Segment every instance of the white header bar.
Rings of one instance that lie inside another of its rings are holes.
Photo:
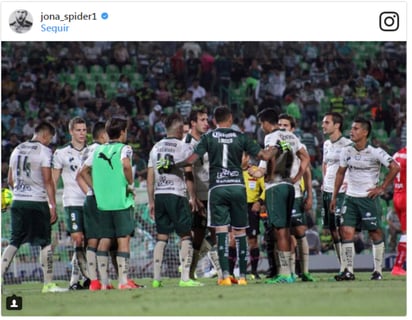
[[[31,2],[7,1],[1,3],[1,41],[173,41],[185,41],[189,40],[204,41],[358,41],[407,41],[407,8],[406,1],[356,1],[348,2],[334,1],[300,2],[232,1],[190,1],[111,2],[107,1],[91,2],[67,2],[63,1],[45,2],[29,1]],[[26,9],[32,19],[32,25],[29,31],[17,34],[10,25],[15,19],[15,10]]]

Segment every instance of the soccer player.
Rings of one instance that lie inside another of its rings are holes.
[[[334,213],[330,211],[330,203],[332,196],[337,171],[339,167],[340,155],[344,147],[348,146],[352,143],[351,140],[342,135],[343,118],[341,114],[336,112],[329,112],[324,115],[322,122],[323,133],[330,138],[323,143],[323,151],[322,174],[323,175],[322,196],[323,226],[329,229],[332,236],[334,249],[336,253],[340,266],[340,273],[343,273],[344,269],[344,263],[341,261],[346,257],[341,254],[341,237],[339,233],[339,228],[341,220],[341,210],[346,188],[346,182],[345,180],[336,197],[337,201]]]
[[[94,151],[98,146],[108,142],[108,136],[105,129],[105,122],[97,122],[93,128],[92,134],[94,142],[87,149],[87,151],[84,155],[84,162],[88,164],[81,167],[78,172],[77,176],[77,180],[84,193],[87,194],[84,204],[84,216],[85,236],[87,240],[86,256],[88,264],[88,271],[91,282],[89,288],[92,291],[111,288],[108,278],[107,268],[103,271],[100,272],[105,281],[103,281],[103,287],[98,279],[97,272],[97,260],[96,255],[99,239],[102,237],[100,225],[101,219],[104,215],[98,210],[95,196],[92,188],[88,186],[93,184],[90,180],[86,181],[87,178],[90,177],[89,169],[93,158]]]
[[[82,164],[83,157],[87,149],[86,142],[86,135],[87,133],[86,122],[83,118],[75,117],[69,121],[68,129],[71,136],[71,142],[54,151],[52,174],[56,189],[61,176],[63,183],[63,205],[66,216],[66,227],[69,233],[75,249],[72,259],[72,271],[69,288],[73,290],[88,289],[90,282],[87,270],[87,263],[84,248],[84,239],[83,206],[85,199],[85,195],[76,180],[77,173]],[[80,272],[86,279],[83,283],[83,287],[79,282]]]
[[[3,253],[1,268],[3,278],[20,246],[27,242],[41,247],[40,258],[41,267],[43,271],[44,281],[42,293],[67,291],[68,289],[59,287],[52,281],[53,275],[53,253],[51,243],[51,225],[57,221],[55,188],[52,178],[51,168],[52,156],[52,151],[47,147],[51,142],[56,130],[49,122],[40,122],[36,127],[32,140],[22,143],[15,148],[11,155],[8,174],[8,184],[12,188],[14,196],[11,207],[11,236],[10,243]]]
[[[397,254],[396,258],[395,263],[391,272],[394,276],[406,276],[406,272],[403,267],[406,260],[407,251],[406,234],[407,227],[406,218],[406,212],[407,182],[406,178],[407,172],[407,148],[405,147],[398,151],[394,154],[393,158],[398,164],[400,168],[399,173],[395,176],[394,183],[394,191],[393,202],[396,213],[398,215],[401,226],[401,236],[397,248]]]
[[[171,233],[176,232],[180,238],[180,256],[182,268],[181,277],[179,284],[180,287],[189,287],[202,286],[203,284],[190,278],[189,273],[193,254],[193,250],[191,237],[192,217],[191,210],[196,212],[196,196],[194,191],[192,167],[180,168],[172,167],[164,168],[158,165],[160,159],[167,159],[177,161],[181,161],[187,158],[193,151],[191,145],[182,141],[183,137],[183,118],[178,114],[172,114],[167,117],[166,121],[167,137],[161,140],[154,145],[149,155],[147,185],[150,213],[151,217],[154,218],[157,230],[156,243],[153,254],[154,264],[154,272],[152,284],[154,288],[162,287],[161,274],[161,269],[164,256],[164,251]],[[191,199],[188,200],[187,193]]]
[[[229,225],[233,230],[237,245],[239,261],[239,285],[247,285],[246,277],[247,261],[247,250],[246,229],[248,225],[246,194],[241,165],[243,151],[255,157],[268,160],[276,154],[276,149],[262,150],[260,146],[247,135],[239,131],[232,129],[233,119],[231,110],[226,107],[217,107],[214,112],[217,128],[203,135],[191,156],[181,163],[176,162],[177,166],[191,165],[207,152],[209,157],[209,180],[210,184],[208,198],[208,226],[216,229],[219,262],[222,269],[223,277],[218,279],[218,284],[224,286],[232,285],[229,272],[229,267],[227,255]]]
[[[116,239],[117,244],[116,261],[118,272],[118,289],[122,290],[129,289],[136,289],[141,287],[128,278],[130,254],[130,238],[135,226],[133,218],[134,204],[134,180],[132,170],[132,161],[133,151],[131,147],[125,144],[127,137],[128,119],[121,115],[113,115],[104,125],[109,138],[109,142],[96,147],[92,156],[87,159],[81,173],[88,186],[92,188],[96,199],[97,207],[100,212],[99,228],[101,229],[98,235],[100,239],[96,253],[99,271],[101,278],[101,289],[109,289],[107,266],[109,262],[109,252],[112,242],[112,238]]]
[[[310,166],[309,164],[303,175],[303,188],[302,188],[302,179],[298,181],[294,184],[295,193],[295,197],[291,220],[291,229],[294,239],[292,239],[291,257],[291,267],[293,275],[295,274],[294,270],[295,266],[295,249],[296,243],[300,260],[301,276],[302,281],[307,281],[314,282],[315,280],[309,271],[309,247],[306,235],[307,225],[305,210],[311,210],[313,198],[312,191],[312,178]],[[278,122],[279,128],[293,133],[296,127],[296,122],[294,118],[287,114],[280,114]],[[293,163],[291,171],[291,177],[295,176],[299,170],[300,164],[300,160],[297,158]],[[303,189],[306,190],[306,195],[304,198]],[[305,145],[302,144],[306,148]]]
[[[297,137],[292,133],[288,131],[279,130],[278,115],[274,109],[265,109],[258,114],[261,123],[261,127],[265,133],[265,147],[276,146],[280,146],[281,150],[287,151],[279,156],[275,163],[271,162],[267,163],[263,161],[259,164],[259,169],[250,173],[256,177],[262,176],[266,171],[266,191],[265,195],[266,207],[270,224],[275,235],[276,243],[276,254],[279,265],[278,275],[271,279],[266,280],[267,284],[288,283],[293,283],[295,280],[291,273],[291,245],[290,230],[291,218],[295,195],[294,184],[300,181],[309,164],[310,160],[308,153]],[[297,157],[300,161],[299,169],[295,176],[291,178],[291,171],[293,163]]]
[[[216,245],[216,236],[213,228],[209,228],[210,236],[206,237],[207,231],[207,219],[206,215],[207,201],[209,186],[209,161],[207,152],[203,157],[194,163],[193,170],[195,190],[198,210],[193,213],[193,224],[192,228],[193,242],[193,258],[190,270],[190,278],[195,280],[195,271],[202,252],[207,251],[207,255],[210,259],[214,268],[217,273],[218,277],[222,277]],[[183,140],[194,148],[199,142],[202,135],[208,131],[209,127],[207,109],[202,108],[200,109],[192,110],[189,115],[190,129]],[[206,250],[202,250],[204,247]]]
[[[335,276],[336,281],[349,280],[355,280],[354,269],[354,261],[355,249],[354,244],[355,228],[360,226],[362,230],[367,230],[372,241],[372,249],[374,261],[374,270],[370,280],[382,280],[382,268],[384,253],[384,241],[381,226],[381,208],[379,202],[379,197],[392,182],[399,170],[399,165],[383,149],[374,147],[368,144],[368,138],[372,129],[371,121],[359,117],[353,121],[350,132],[350,137],[353,144],[344,148],[341,153],[339,167],[336,173],[334,189],[330,205],[330,211],[335,212],[337,205],[337,196],[342,185],[347,171],[347,188],[342,208],[341,224],[342,250],[341,255],[347,256],[342,261],[344,265],[344,272]],[[381,185],[378,185],[380,172],[382,164],[389,169]]]

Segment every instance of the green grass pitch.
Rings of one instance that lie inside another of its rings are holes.
[[[184,288],[178,287],[179,278],[164,279],[164,287],[155,289],[151,287],[151,279],[136,279],[137,283],[148,286],[144,289],[103,291],[91,292],[86,290],[44,294],[40,293],[42,285],[36,282],[4,286],[2,296],[2,316],[131,316],[135,317],[150,316],[313,316],[405,316],[407,312],[406,288],[407,284],[405,277],[394,277],[388,272],[384,272],[382,281],[369,281],[370,273],[356,272],[356,281],[332,282],[333,273],[313,273],[318,281],[313,283],[303,282],[299,279],[293,284],[284,284],[274,285],[264,284],[264,278],[258,282],[249,280],[247,286],[218,287],[215,279],[199,279],[206,285],[202,287]],[[5,310],[6,297],[14,294],[23,298],[23,309],[19,311]],[[64,287],[67,283],[59,282]]]

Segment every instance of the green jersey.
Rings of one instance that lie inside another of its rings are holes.
[[[92,170],[93,188],[96,198],[98,209],[103,210],[123,210],[129,208],[134,205],[133,193],[127,192],[128,182],[124,174],[122,160],[126,157],[130,159],[132,158],[132,151],[131,147],[119,142],[115,142],[97,146],[93,155]]]
[[[253,157],[257,155],[262,148],[247,135],[239,131],[228,128],[218,128],[203,135],[202,134],[200,141],[193,151],[201,157],[207,152],[209,159],[209,178],[210,188],[215,186],[244,184],[242,169],[241,167],[242,155],[244,151]]]

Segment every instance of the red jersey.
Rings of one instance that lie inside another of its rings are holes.
[[[396,176],[394,180],[394,193],[406,193],[406,183],[407,167],[406,169],[407,161],[407,152],[406,147],[404,147],[394,154],[393,159],[398,163],[400,167],[400,171],[399,172]]]

